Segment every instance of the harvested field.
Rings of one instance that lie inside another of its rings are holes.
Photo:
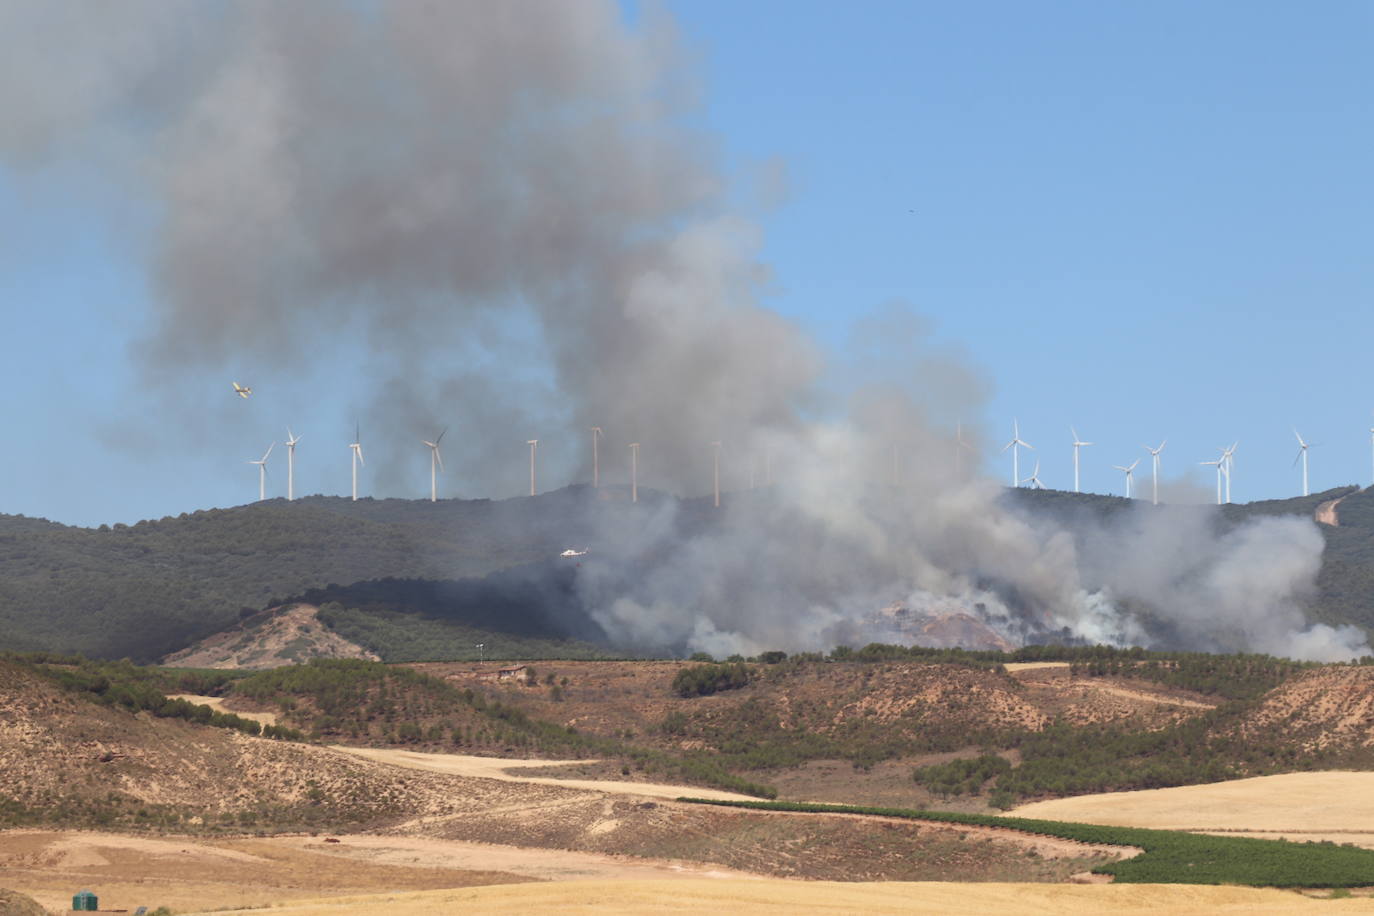
[[[1064,885],[917,883],[854,884],[826,882],[698,880],[669,882],[566,882],[386,895],[298,903],[272,911],[299,916],[324,916],[339,913],[355,916],[408,916],[413,913],[489,912],[613,914],[628,912],[678,913],[720,911],[750,914],[799,912],[889,914],[1045,914],[1055,916],[1168,913],[1183,916],[1269,912],[1374,913],[1374,901],[1367,899],[1315,900],[1284,891],[1245,888],[1165,885]]]
[[[1175,788],[1099,794],[1032,803],[1007,812],[1011,816],[1115,825],[1288,837],[1292,839],[1335,839],[1339,834],[1347,837],[1343,841],[1367,846],[1374,837],[1374,773],[1334,771],[1286,774]]]
[[[0,885],[20,890],[51,910],[65,911],[74,889],[91,888],[97,892],[103,909],[168,906],[178,911],[209,906],[225,908],[257,907],[301,897],[318,898],[327,894],[370,893],[389,888],[416,890],[537,880],[532,876],[503,871],[489,865],[466,869],[445,861],[406,862],[404,856],[387,860],[341,856],[333,851],[348,842],[326,845],[323,838],[205,840],[186,837],[149,837],[87,832],[9,831],[0,834]],[[625,873],[607,872],[596,877],[620,877]]]

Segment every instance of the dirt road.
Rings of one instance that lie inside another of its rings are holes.
[[[226,708],[222,698],[208,696],[184,694],[175,695],[169,695],[169,699],[183,699],[192,703],[209,706],[216,711],[232,714],[243,718],[257,721],[264,725],[277,725],[277,714],[270,712],[252,712],[230,709]]]
[[[525,768],[543,768],[551,766],[581,764],[587,761],[520,760],[449,754],[434,754],[392,749],[331,746],[333,751],[398,766],[460,776],[556,786],[572,789],[671,799],[686,796],[719,800],[752,800],[751,796],[693,786],[607,780],[559,779],[542,776],[524,776],[509,771]]]

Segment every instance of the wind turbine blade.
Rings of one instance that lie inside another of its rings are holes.
[[[441,453],[436,445],[434,452],[440,470],[444,470],[444,466]]]
[[[438,436],[435,441],[436,448],[441,441],[447,430],[447,427],[445,427]]]
[[[363,458],[363,454],[360,445],[357,449],[357,454],[360,465],[365,466],[365,462]]]
[[[1075,443],[1079,442],[1080,438],[1076,432],[1076,430],[1071,426],[1070,428],[1073,439]]]

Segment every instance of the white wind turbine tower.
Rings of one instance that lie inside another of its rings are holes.
[[[1130,466],[1112,466],[1116,469],[1125,472],[1125,495],[1127,499],[1132,498],[1132,488],[1133,472],[1138,464],[1140,459],[1136,459]]]
[[[535,465],[536,461],[537,439],[532,439],[526,441],[530,448],[530,496],[536,496],[536,478]]]
[[[359,428],[355,423],[355,434],[354,441],[349,445],[352,455],[352,501],[358,500],[358,468],[360,465],[365,466],[361,449]]]
[[[1167,438],[1156,448],[1144,447],[1150,454],[1152,458],[1152,504],[1158,506],[1158,479],[1160,467],[1160,455],[1167,442]]]
[[[266,463],[274,447],[275,441],[269,445],[268,449],[264,454],[261,459],[249,459],[248,463],[258,465],[260,473],[260,486],[259,501],[265,500],[265,487]]]
[[[1374,464],[1374,426],[1370,426],[1370,461]],[[1370,486],[1374,486],[1374,470],[1370,470]],[[1370,467],[1374,467],[1372,463]]]
[[[1238,441],[1227,448],[1221,449],[1222,454],[1221,456],[1222,464],[1219,469],[1219,473],[1224,473],[1225,477],[1225,503],[1230,504],[1232,500],[1231,497],[1231,483],[1233,474],[1234,458],[1234,454],[1238,445]]]
[[[294,448],[301,438],[293,435],[288,426],[288,438],[284,443],[288,449],[288,501],[294,500]]]
[[[1014,434],[1013,439],[1004,446],[1002,450],[1004,453],[1009,447],[1013,452],[1013,468],[1012,483],[1013,487],[1019,487],[1019,454],[1018,449],[1023,446],[1033,450],[1033,446],[1023,441],[1019,435],[1019,427],[1018,422],[1014,419]]]
[[[1075,430],[1071,425],[1071,433],[1073,437],[1074,461],[1074,492],[1077,493],[1081,492],[1080,485],[1080,463],[1079,448],[1089,446],[1094,444],[1093,442],[1081,441]]]
[[[1294,433],[1300,446],[1300,450],[1298,454],[1295,458],[1295,466],[1300,459],[1302,463],[1302,496],[1309,496],[1308,459],[1308,454],[1309,444],[1305,442],[1295,428]]]
[[[637,461],[640,445],[637,441],[628,445],[631,453],[631,488],[632,502],[637,504]]]
[[[593,483],[594,489],[599,489],[599,454],[598,443],[599,439],[603,434],[602,428],[598,426],[590,427],[592,433],[593,455],[593,472],[594,470]]]
[[[1023,483],[1030,483],[1033,489],[1045,489],[1045,487],[1038,477],[1039,463],[1037,459],[1033,472],[1031,476],[1021,481]]]
[[[1224,471],[1226,459],[1224,457],[1211,461],[1204,461],[1199,463],[1208,466],[1215,466],[1217,474],[1216,482],[1217,494],[1217,504],[1222,505],[1222,475]]]
[[[446,431],[446,427],[433,441],[422,440],[423,444],[430,448],[431,452],[431,502],[437,502],[436,467],[436,463],[439,470],[443,470],[443,464],[440,452],[440,443]]]

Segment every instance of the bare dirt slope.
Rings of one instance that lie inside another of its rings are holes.
[[[1365,845],[1374,839],[1374,772],[1310,772],[1259,777],[1202,785],[1083,796],[1032,803],[1009,812],[1016,816],[1138,827],[1275,834],[1300,840],[1343,835],[1342,841]]]
[[[164,658],[161,664],[178,667],[240,669],[264,669],[302,663],[312,658],[361,658],[377,660],[378,656],[332,631],[317,619],[318,607],[302,603],[264,610],[225,630]]]
[[[1341,497],[1320,503],[1314,513],[1314,519],[1317,523],[1335,527],[1339,527],[1338,507],[1345,497]]]
[[[1374,913],[1374,902],[1368,899],[1314,900],[1291,892],[1250,888],[1167,885],[1062,885],[922,883],[859,884],[826,882],[701,880],[666,882],[564,882],[336,899],[309,904],[303,902],[273,910],[293,916],[407,916],[414,913],[496,912],[585,914],[729,912],[743,914],[838,913],[1006,916],[1013,913],[1052,916],[1097,916],[1102,913],[1148,916],[1166,912],[1175,916],[1209,916],[1262,913]]]
[[[1335,747],[1374,747],[1374,667],[1327,666],[1302,673],[1266,694],[1242,727],[1243,732],[1260,731],[1278,726],[1308,749]]]

